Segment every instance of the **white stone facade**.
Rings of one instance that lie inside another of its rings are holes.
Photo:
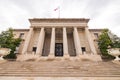
[[[20,46],[19,47],[19,54],[34,54],[40,56],[47,57],[45,56],[58,57],[65,57],[80,56],[84,54],[92,54],[97,55],[100,53],[98,48],[97,41],[98,37],[101,33],[101,30],[103,29],[88,29],[88,25],[89,19],[79,18],[81,19],[72,18],[74,19],[66,18],[60,18],[52,19],[40,18],[36,18],[34,19],[29,19],[29,20],[31,24],[30,29],[14,29],[14,37],[17,38],[19,37],[23,39]]]

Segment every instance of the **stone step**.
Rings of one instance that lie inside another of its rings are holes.
[[[11,69],[1,70],[0,72],[3,71],[65,71],[69,70],[70,71],[77,71],[75,72],[79,71],[77,72],[82,71],[92,71],[90,72],[97,71],[110,71],[108,72],[112,71],[110,72],[115,71],[118,69],[110,69],[112,70],[108,69],[97,69],[99,70],[95,69],[90,69],[92,70],[88,69],[77,69],[79,70],[75,69],[71,69],[61,68],[63,69],[57,68],[52,68],[52,70],[50,69],[43,68],[45,69],[41,68],[43,69]],[[120,72],[119,70],[116,72]],[[67,70],[64,70],[65,69]]]
[[[53,71],[4,71],[0,72],[0,74],[5,73],[10,73],[8,74],[16,73],[20,74],[27,73],[34,73],[32,74],[37,73],[61,73],[59,74],[64,73],[69,74],[71,72],[73,75],[73,73],[82,74],[92,74],[90,73],[98,74],[96,73],[101,74],[120,74],[120,72],[112,71],[108,72],[104,71],[99,71],[101,70],[94,72],[90,71],[92,72],[88,71],[80,71],[82,72],[78,71],[66,71],[61,72]]]
[[[64,72],[76,72],[80,73],[87,72],[105,72],[109,73],[107,72],[115,73],[113,72],[118,73],[120,73],[120,71],[115,72],[117,71],[115,70],[109,70],[111,71],[105,70],[77,70],[79,71],[75,70],[77,71],[73,70],[65,70],[67,71],[61,70],[55,70],[57,69],[53,70],[48,70],[50,69],[46,70],[2,70],[0,73],[3,72],[46,72],[44,71],[49,72],[57,72],[55,71]]]
[[[120,66],[115,64],[111,62],[99,62],[83,61],[84,62],[78,61],[45,61],[41,62],[43,61],[37,62],[19,62],[15,61],[13,62],[8,62],[0,64],[0,76],[46,76],[44,77],[52,76],[56,77],[58,76],[62,77],[66,76],[67,77],[71,76],[73,77],[77,76],[75,77],[84,76],[111,76],[115,77],[114,76],[120,77]]]
[[[72,74],[67,75],[69,74],[65,75],[67,74],[56,74],[58,73],[54,74],[50,74],[47,73],[43,74],[4,74],[0,75],[1,76],[8,76],[6,77],[11,76],[15,76],[13,77],[17,76],[21,77],[19,76],[30,77],[30,76],[34,77],[32,76],[37,77],[120,77],[119,73],[118,75],[114,74],[116,75],[110,75],[112,74],[108,75],[104,75],[96,74],[97,75],[91,74],[92,75],[88,74],[81,74],[83,75],[75,74],[74,75]]]

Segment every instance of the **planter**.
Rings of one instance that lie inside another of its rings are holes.
[[[3,57],[4,56],[9,54],[11,50],[12,49],[6,48],[0,48],[0,60],[4,60]]]
[[[114,61],[115,60],[120,60],[119,56],[120,54],[120,48],[110,48],[112,49],[107,49],[108,53],[109,54],[115,57]]]

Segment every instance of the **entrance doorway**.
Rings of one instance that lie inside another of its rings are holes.
[[[55,56],[59,56],[57,57],[63,56],[63,43],[55,43]]]

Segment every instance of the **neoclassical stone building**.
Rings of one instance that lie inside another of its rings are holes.
[[[88,29],[88,25],[89,19],[79,18],[36,18],[32,19],[29,19],[29,21],[31,25],[29,29],[14,29],[14,34],[15,38],[22,38],[23,40],[20,45],[18,51],[19,54],[34,54],[40,56],[47,57],[51,56],[56,57],[64,57],[66,56],[73,57],[86,54],[90,54],[97,55],[100,53],[98,48],[97,41],[98,37],[101,33],[101,29]]]

